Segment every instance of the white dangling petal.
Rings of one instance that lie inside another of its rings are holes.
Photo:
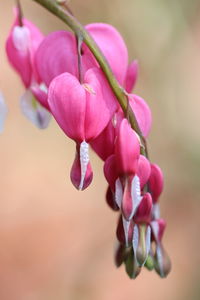
[[[136,225],[134,225],[133,235],[132,246],[133,244],[134,255],[136,258],[136,252],[138,247],[139,239],[139,233],[138,226]]]
[[[138,176],[136,175],[135,175],[132,180],[131,187],[131,193],[133,209],[132,216],[130,217],[133,217],[142,199],[141,195],[140,184],[140,180]]]
[[[122,214],[123,227],[125,236],[125,243],[127,248],[129,243],[128,241],[128,238],[130,225],[130,221],[127,221],[123,216]]]
[[[159,266],[160,272],[161,277],[166,277],[164,276],[163,265],[163,260],[162,249],[161,244],[158,243],[156,247],[156,251],[157,261]]]
[[[21,52],[27,52],[29,48],[30,44],[30,32],[28,28],[24,26],[15,26],[13,30],[12,37],[14,45],[17,50]]]
[[[89,162],[89,144],[84,141],[80,144],[80,157],[81,173],[81,182],[80,180],[79,190],[82,190],[83,188],[85,176],[87,171],[87,167]]]
[[[158,203],[157,203],[153,205],[152,214],[153,219],[159,219],[160,217],[160,207]]]
[[[8,110],[6,105],[5,102],[4,98],[1,92],[0,93],[0,133],[2,133],[4,127],[4,123],[7,115]]]
[[[123,190],[121,182],[119,178],[118,178],[115,183],[115,201],[119,208],[121,209],[122,200],[123,198]]]
[[[152,221],[151,224],[151,226],[153,233],[154,236],[156,241],[158,241],[159,229],[159,225],[157,221]]]
[[[144,265],[149,254],[151,246],[151,228],[148,224],[146,232],[146,258],[144,263]]]
[[[40,129],[45,129],[49,124],[51,118],[51,114],[45,108],[40,105],[38,101],[37,102],[30,90],[26,90],[26,91],[22,96],[20,100],[20,103],[21,109],[23,113],[34,125]]]

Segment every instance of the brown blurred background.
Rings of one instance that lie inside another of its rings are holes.
[[[102,162],[92,154],[92,163],[95,174],[93,184],[85,192],[77,192],[70,183],[69,172],[73,160],[75,147],[73,142],[66,138],[53,120],[48,130],[40,131],[24,118],[19,109],[19,98],[24,89],[16,73],[10,68],[5,55],[4,44],[13,19],[12,9],[14,0],[0,1],[0,88],[3,92],[9,107],[9,112],[4,131],[0,138],[0,275],[0,300],[127,300],[131,299],[150,300],[200,300],[200,257],[199,250],[200,204],[199,200],[200,184],[200,143],[199,130],[200,108],[200,0],[83,0],[71,0],[71,8],[82,23],[105,22],[113,24],[122,34],[127,44],[131,59],[138,58],[140,65],[140,75],[135,91],[146,99],[152,110],[154,120],[149,142],[150,158],[162,167],[165,175],[165,189],[161,201],[162,216],[167,219],[168,225],[164,240],[165,246],[172,259],[173,270],[167,279],[160,279],[155,273],[144,270],[136,281],[130,280],[122,268],[116,270],[113,260],[113,254],[117,216],[106,205],[104,199],[106,184],[102,172]],[[45,33],[58,29],[66,29],[65,25],[33,2],[22,0],[25,16],[34,22]]]

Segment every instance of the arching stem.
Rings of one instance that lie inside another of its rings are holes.
[[[60,5],[54,0],[33,0],[42,6],[55,15],[68,25],[76,35],[76,36],[81,37],[84,42],[92,52],[98,62],[108,81],[125,115],[128,119],[130,123],[132,128],[136,131],[140,138],[141,142],[141,153],[147,157],[148,157],[146,146],[146,142],[143,136],[133,111],[132,111],[131,107],[127,108],[127,94],[123,87],[119,83],[115,77],[106,59],[96,43],[87,31],[72,14]]]

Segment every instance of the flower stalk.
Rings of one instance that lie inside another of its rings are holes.
[[[108,81],[122,109],[125,115],[129,121],[132,128],[136,131],[140,138],[141,142],[141,152],[144,156],[148,157],[146,142],[145,138],[144,138],[140,129],[134,113],[128,104],[127,98],[127,94],[123,87],[119,84],[112,71],[105,57],[101,51],[96,43],[91,36],[87,31],[72,14],[60,5],[57,1],[53,0],[33,0],[45,8],[60,19],[70,27],[77,37],[81,38],[91,51],[98,62]]]

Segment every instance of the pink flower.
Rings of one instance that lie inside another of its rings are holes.
[[[45,84],[49,86],[50,82],[57,76],[65,72],[70,73],[78,78],[78,68],[77,49],[75,37],[72,33],[65,31],[58,31],[50,34],[43,40],[36,54],[36,64],[37,70]],[[116,77],[123,86],[126,76],[128,65],[128,55],[126,46],[122,38],[115,28],[108,24],[94,23],[86,26],[86,28],[98,45],[108,61]],[[93,55],[85,44],[83,42],[82,49],[82,69],[83,75],[88,69],[99,66]]]
[[[43,39],[43,35],[36,26],[29,21],[23,18],[22,20],[22,26],[20,20],[20,14],[18,8],[16,11],[16,18],[12,27],[10,33],[6,42],[6,52],[10,63],[20,76],[25,87],[26,91],[21,98],[21,107],[22,111],[26,117],[34,123],[37,127],[42,128],[46,128],[48,124],[50,119],[50,115],[48,111],[47,112],[48,107],[46,103],[47,95],[47,91],[42,87],[40,79],[37,72],[36,72],[34,60],[36,50]]]
[[[91,142],[91,145],[93,149],[100,157],[102,159],[105,161],[108,157],[114,153],[115,143],[118,132],[119,127],[124,115],[121,109],[118,109],[118,112],[114,115],[112,119],[108,124],[104,131],[95,139]],[[144,137],[147,137],[150,131],[152,121],[151,112],[146,102],[140,97],[136,95],[130,93],[129,98],[129,103],[134,113],[137,120],[139,126],[142,132]]]
[[[78,152],[80,152],[80,164],[76,162],[76,168],[79,167],[80,171],[77,171],[73,168],[71,175],[72,181],[81,190],[87,185],[85,182],[89,166],[88,143],[98,136],[104,129],[110,120],[116,109],[116,100],[111,90],[100,69],[96,68],[92,68],[85,73],[83,85],[80,83],[77,78],[69,73],[64,73],[56,77],[50,84],[49,91],[48,102],[52,113],[57,122],[67,136],[74,140],[77,144],[79,148]],[[77,185],[77,174],[80,174],[79,185]],[[91,179],[91,174],[89,176]]]

